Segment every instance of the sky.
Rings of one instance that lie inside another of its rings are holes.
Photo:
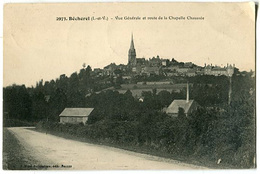
[[[169,59],[174,58],[179,61],[186,62],[191,62],[203,66],[204,63],[218,65],[235,64],[238,69],[248,71],[255,68],[255,25],[254,6],[249,3],[131,3],[92,3],[70,4],[6,4],[4,7],[4,28],[3,85],[6,86],[14,84],[24,84],[27,86],[35,85],[40,79],[47,81],[58,78],[62,74],[69,76],[74,72],[82,68],[82,64],[85,63],[93,68],[101,68],[113,62],[117,64],[126,64],[128,59],[128,50],[130,46],[131,36],[133,32],[135,46],[137,57],[144,57],[147,59],[159,55],[160,57]],[[109,20],[89,21],[57,21],[57,17],[64,17],[68,18],[71,17],[101,17],[105,16]],[[189,16],[198,17],[204,17],[204,20],[169,20],[169,16],[176,17],[185,17]],[[114,16],[126,17],[147,17],[145,20],[116,20]],[[167,17],[167,20],[147,20],[148,17],[159,17]]]

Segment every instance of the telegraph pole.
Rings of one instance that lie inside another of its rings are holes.
[[[228,99],[228,105],[230,105],[231,101],[232,85],[232,76],[229,76],[229,86]]]

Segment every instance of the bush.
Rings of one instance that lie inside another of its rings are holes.
[[[4,119],[3,122],[3,127],[26,127],[35,126],[36,124],[36,123],[25,121],[14,119]]]

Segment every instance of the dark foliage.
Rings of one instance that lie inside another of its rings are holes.
[[[55,81],[46,82],[40,81],[35,88],[27,88],[24,86],[13,86],[4,88],[4,119],[17,119],[22,121],[39,122],[37,129],[46,130],[52,132],[60,132],[79,137],[83,137],[100,142],[106,142],[112,144],[121,144],[121,147],[130,146],[152,150],[175,156],[180,156],[188,160],[199,159],[205,163],[214,164],[219,167],[230,166],[236,168],[250,168],[255,167],[254,159],[256,151],[255,144],[255,79],[251,77],[250,73],[236,74],[232,77],[232,89],[230,106],[228,104],[229,78],[222,76],[218,77],[212,76],[178,77],[173,77],[171,80],[177,83],[181,83],[189,81],[192,85],[190,89],[190,98],[196,100],[202,107],[187,118],[181,107],[177,118],[168,117],[163,111],[174,99],[184,99],[186,94],[185,89],[178,92],[174,92],[162,91],[157,94],[157,90],[142,93],[143,101],[134,98],[129,90],[124,95],[115,90],[107,90],[97,94],[93,92],[112,86],[119,88],[122,83],[121,71],[116,71],[117,78],[115,79],[108,77],[95,77],[91,76],[91,67],[81,69],[79,73],[73,73],[69,78],[63,75]],[[69,124],[63,125],[58,123],[59,118],[58,116],[65,107],[91,107],[95,108],[89,117],[87,125],[75,125]],[[137,77],[133,80],[156,81],[162,77],[152,76],[154,77]],[[221,158],[221,163],[216,164]]]

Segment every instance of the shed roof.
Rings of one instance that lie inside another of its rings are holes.
[[[194,101],[195,100],[189,100],[188,102],[185,100],[174,100],[169,106],[166,110],[166,113],[175,113],[177,114],[179,110],[179,106],[180,107],[184,109],[184,112],[185,114],[188,113],[189,110],[191,106]]]
[[[92,112],[94,108],[65,108],[61,114],[58,116],[71,116],[80,117],[84,117],[89,116],[91,112]]]

